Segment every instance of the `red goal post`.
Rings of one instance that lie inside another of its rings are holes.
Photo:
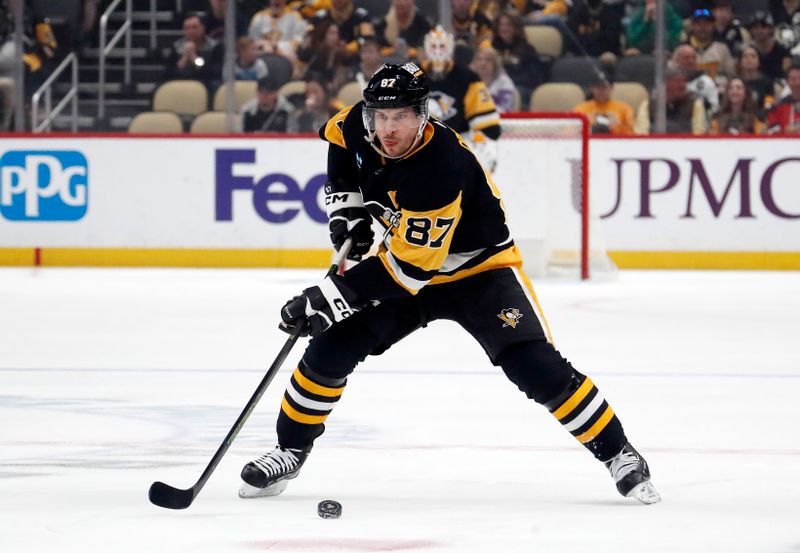
[[[578,113],[503,113],[501,123],[503,131],[498,144],[498,165],[493,177],[503,194],[509,216],[509,224],[525,258],[526,266],[533,274],[553,276],[579,275],[583,279],[588,279],[592,273],[604,273],[615,269],[599,239],[600,230],[599,219],[592,217],[590,208],[589,167],[589,147],[590,125],[586,116]]]

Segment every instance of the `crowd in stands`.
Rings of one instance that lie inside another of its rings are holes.
[[[388,11],[377,16],[352,0],[183,0],[182,37],[174,43],[166,63],[165,79],[191,79],[203,82],[212,94],[224,82],[224,17],[227,1],[236,1],[236,79],[257,82],[257,97],[241,109],[242,130],[275,132],[311,129],[342,105],[338,90],[352,81],[363,85],[383,61],[425,60],[424,39],[436,24],[422,13],[414,0],[386,0]],[[486,84],[500,112],[539,110],[530,104],[534,91],[554,80],[555,67],[566,58],[590,60],[590,70],[578,80],[589,99],[574,108],[589,116],[595,133],[645,134],[653,130],[655,110],[652,93],[656,0],[451,0],[456,64],[468,67]],[[800,0],[765,0],[752,12],[735,12],[730,0],[666,0],[665,13],[667,132],[695,133],[800,133]],[[44,63],[54,57],[55,37],[26,20],[26,57],[35,55]],[[9,6],[16,0],[0,0],[0,78],[8,72]],[[635,102],[615,100],[618,81],[637,81],[647,88],[647,95]],[[546,27],[556,31],[561,45],[552,52],[544,51],[529,31]],[[649,69],[630,74],[621,70],[632,58],[649,60]],[[98,0],[84,0],[84,28],[95,18]],[[280,93],[287,80],[306,83],[290,96]],[[276,59],[281,59],[289,76],[282,75]]]

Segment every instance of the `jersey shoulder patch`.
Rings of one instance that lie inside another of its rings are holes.
[[[355,106],[347,106],[341,110],[328,121],[320,130],[320,137],[324,140],[341,147],[347,149],[347,138],[345,134],[345,123],[351,111]]]

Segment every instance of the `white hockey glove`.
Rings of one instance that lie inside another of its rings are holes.
[[[497,162],[498,148],[497,141],[489,138],[480,131],[471,131],[465,140],[476,157],[481,164],[488,172],[492,173],[496,170]]]
[[[361,191],[340,191],[334,190],[334,184],[328,181],[325,188],[326,195],[325,199],[326,209],[329,219],[330,239],[337,252],[348,237],[353,239],[351,248],[347,256],[348,259],[359,261],[361,257],[369,252],[374,239],[370,214],[364,206]]]
[[[301,295],[294,297],[285,304],[281,310],[282,321],[279,326],[281,330],[291,334],[301,325],[302,329],[300,336],[317,336],[329,328],[332,324],[342,321],[360,309],[361,305],[355,306],[356,297],[355,293],[347,287],[337,275],[325,277],[319,285],[305,289]]]

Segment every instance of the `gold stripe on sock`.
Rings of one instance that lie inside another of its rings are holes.
[[[582,443],[586,443],[591,441],[596,438],[599,434],[614,417],[614,412],[609,405],[599,419],[584,433],[576,437],[577,440]]]
[[[298,411],[291,406],[285,398],[282,400],[281,407],[282,411],[291,419],[297,422],[305,424],[320,424],[324,422],[328,415],[308,415]]]
[[[554,412],[553,415],[556,419],[561,420],[571,413],[574,408],[584,399],[594,386],[590,379],[587,376],[584,381],[571,397]]]
[[[311,393],[327,397],[338,397],[342,395],[345,387],[335,388],[326,387],[318,384],[312,381],[302,374],[299,368],[295,370],[295,371],[293,376],[301,387]]]

